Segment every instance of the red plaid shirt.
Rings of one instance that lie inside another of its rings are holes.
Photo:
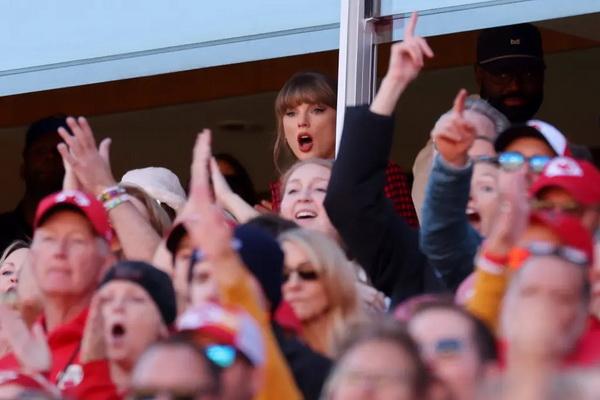
[[[392,201],[393,206],[397,213],[404,218],[409,225],[416,228],[419,226],[417,215],[413,203],[411,195],[411,189],[409,184],[407,175],[402,170],[398,164],[390,161],[386,170],[386,184],[384,188],[385,196]],[[279,207],[281,200],[281,192],[280,181],[270,183],[273,211],[279,212]]]

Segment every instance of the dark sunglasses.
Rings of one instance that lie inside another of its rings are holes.
[[[552,157],[544,155],[535,155],[530,157],[526,157],[522,154],[518,152],[504,152],[496,156],[483,156],[476,159],[475,162],[485,162],[497,165],[506,172],[513,172],[521,168],[524,164],[528,164],[531,170],[536,173],[541,173]]]
[[[312,270],[313,271],[301,270],[292,270],[290,271],[284,271],[283,274],[283,281],[286,282],[291,278],[292,274],[297,274],[300,279],[304,281],[314,281],[319,279],[319,275],[316,271]]]
[[[590,261],[591,261],[585,252],[574,247],[557,245],[548,242],[536,241],[530,243],[527,247],[528,252],[532,255],[539,256],[556,256],[566,261],[576,265],[584,267],[590,265]]]

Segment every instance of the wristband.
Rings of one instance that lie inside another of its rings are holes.
[[[104,207],[107,212],[128,201],[129,201],[130,197],[129,195],[125,193],[117,197],[111,199],[103,203]]]
[[[121,187],[117,185],[104,189],[100,195],[98,195],[98,200],[102,202],[103,203],[105,203],[118,197],[126,194],[126,190],[122,187]]]

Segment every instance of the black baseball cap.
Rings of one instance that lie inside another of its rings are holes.
[[[483,30],[479,35],[477,43],[477,64],[487,69],[501,69],[519,64],[532,66],[541,68],[545,68],[543,57],[542,38],[539,30],[533,24],[519,24],[492,28]]]

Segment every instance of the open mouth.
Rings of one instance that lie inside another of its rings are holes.
[[[114,339],[120,339],[126,334],[126,330],[123,324],[119,323],[114,323],[111,329],[111,334]]]
[[[299,150],[304,153],[309,152],[312,150],[313,146],[313,137],[308,134],[300,134],[297,139],[298,140]]]
[[[317,217],[317,213],[315,211],[309,210],[300,210],[294,215],[295,219],[300,220],[302,220],[313,219]]]
[[[471,224],[476,225],[477,225],[481,222],[481,218],[478,212],[472,209],[467,209],[466,214],[468,219]]]

